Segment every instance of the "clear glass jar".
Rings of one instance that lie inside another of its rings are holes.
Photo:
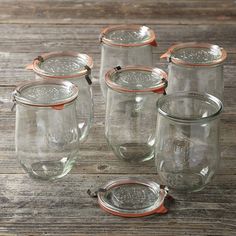
[[[52,78],[68,80],[74,84],[79,88],[79,94],[76,103],[77,116],[78,120],[78,125],[80,133],[80,142],[85,141],[87,137],[93,122],[93,108],[94,104],[93,101],[92,88],[91,86],[92,82],[90,77],[91,73],[91,69],[93,66],[93,62],[92,58],[87,55],[68,51],[57,52],[53,52],[41,55],[34,60],[31,67],[36,74],[36,79],[52,79]]]
[[[227,56],[227,54],[225,50],[219,46],[206,43],[182,43],[173,46],[169,48],[167,52],[160,57],[162,58],[166,58],[169,63],[168,70],[168,83],[167,94],[169,94],[181,91],[194,91],[202,93],[208,93],[222,100],[223,98],[224,83],[223,78],[223,63]]]
[[[166,78],[167,76],[165,72],[157,68],[134,66],[128,66],[123,68],[118,67],[109,71],[106,75],[105,79],[106,83],[109,88],[107,97],[106,108],[105,133],[108,143],[117,157],[127,161],[136,162],[140,162],[148,160],[154,157],[155,130],[156,126],[156,118],[157,114],[155,109],[157,100],[160,98],[165,91],[167,84]]]
[[[100,83],[102,92],[106,101],[107,87],[105,83],[105,75],[107,71],[117,66],[134,65],[138,65],[153,66],[152,47],[157,45],[154,31],[149,28],[145,26],[135,25],[119,25],[117,26],[111,26],[106,28],[102,31],[100,35],[101,47],[101,55],[100,78]]]
[[[155,154],[156,164],[158,173],[162,182],[170,188],[179,191],[199,191],[211,180],[218,167],[220,158],[219,145],[219,115],[222,110],[222,104],[220,100],[213,96],[208,94],[202,94],[191,92],[181,92],[169,95],[161,98],[157,103],[158,111]]]
[[[16,116],[15,139],[16,155],[25,171],[32,177],[47,180],[57,179],[62,177],[68,173],[73,167],[78,152],[79,140],[79,135],[76,117],[76,107],[75,102],[78,95],[78,91],[77,87],[68,81],[58,80],[53,79],[51,80],[41,80],[25,83],[18,87],[16,89],[13,94],[13,98],[16,105]]]

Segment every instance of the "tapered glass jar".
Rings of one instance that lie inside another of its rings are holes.
[[[209,183],[218,168],[220,156],[219,147],[219,116],[222,110],[222,104],[220,100],[213,96],[208,94],[201,94],[193,92],[181,92],[162,97],[157,104],[158,110],[155,155],[157,170],[163,184],[167,185],[169,189],[188,191],[200,191],[205,185]]]
[[[119,25],[117,26],[111,26],[106,28],[102,31],[100,36],[101,46],[101,55],[100,78],[100,82],[101,88],[104,98],[106,98],[107,92],[107,87],[105,83],[105,75],[107,71],[117,66],[138,65],[153,66],[152,52],[152,48],[157,45],[154,31],[149,28],[145,26],[137,25]]]
[[[117,157],[127,161],[136,162],[141,162],[153,158],[154,154],[155,133],[156,123],[156,103],[165,91],[167,84],[166,78],[167,76],[165,72],[157,68],[144,67],[138,66],[128,66],[123,68],[119,67],[111,70],[107,73],[105,78],[108,88],[108,92],[106,106],[106,110],[105,133],[108,143]]]
[[[93,99],[91,83],[92,85],[91,76],[91,69],[93,66],[93,62],[92,58],[87,55],[68,51],[60,51],[58,52],[53,52],[42,55],[38,57],[33,61],[32,68],[36,74],[36,79],[62,79],[67,80],[71,82],[76,85],[79,89],[79,93],[78,98],[76,102],[76,108],[78,121],[78,125],[80,133],[80,142],[85,141],[87,137],[93,122]]]
[[[53,80],[40,80],[33,82],[29,82],[17,87],[13,94],[13,98],[16,105],[16,116],[15,139],[16,155],[25,171],[32,177],[47,180],[57,179],[62,177],[70,171],[74,164],[77,156],[79,143],[79,135],[77,123],[75,102],[78,95],[78,91],[77,87],[68,81],[66,81],[51,79]]]
[[[222,48],[216,45],[205,43],[182,43],[173,46],[169,48],[167,52],[160,57],[163,58],[167,58],[169,63],[168,70],[168,83],[167,94],[174,93],[180,91],[194,91],[202,93],[208,93],[222,100],[223,98],[224,83],[223,78],[223,63],[227,56],[226,51]]]

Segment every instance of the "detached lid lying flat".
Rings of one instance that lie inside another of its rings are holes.
[[[227,55],[226,51],[222,48],[216,45],[205,43],[200,43],[193,42],[189,43],[183,43],[175,45],[169,48],[167,52],[160,57],[163,58],[167,58],[167,60],[172,62],[176,64],[194,66],[209,66],[216,65],[221,63],[226,59]]]
[[[100,37],[100,41],[108,45],[112,46],[116,46],[131,47],[147,45],[149,44],[153,46],[157,46],[156,39],[154,31],[147,27],[148,26],[134,25],[119,25],[117,26],[111,26],[106,28],[101,32]]]
[[[17,87],[13,93],[13,97],[14,101],[28,105],[42,107],[51,107],[59,110],[63,109],[63,105],[71,102],[77,98],[78,94],[78,90],[75,85],[68,81],[52,79],[53,80],[39,80],[32,82],[28,82],[21,85]]]
[[[160,188],[160,185],[154,182],[139,178],[122,178],[109,182],[98,191],[97,195],[99,204],[102,209],[114,215],[125,217],[140,217],[157,213],[166,213],[168,210],[164,206],[164,200],[167,194],[166,190]]]
[[[140,92],[150,92],[163,93],[167,85],[167,74],[163,70],[156,68],[147,67],[141,66],[128,66],[123,68],[117,67],[107,72],[105,76],[105,81],[108,87],[114,90],[121,92],[131,92],[135,93]]]
[[[43,54],[39,56],[33,61],[32,68],[36,74],[37,73],[40,76],[47,78],[69,79],[72,78],[79,77],[90,73],[90,70],[93,66],[93,62],[92,58],[85,54],[76,53],[68,51],[62,51],[58,52],[53,52],[45,54]]]

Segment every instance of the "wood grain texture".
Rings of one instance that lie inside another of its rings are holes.
[[[236,235],[236,83],[236,4],[234,0],[177,0],[129,0],[100,0],[50,0],[0,0],[0,138],[0,236],[13,235],[86,235],[154,235],[229,236]],[[163,215],[155,215],[137,219],[126,219],[112,216],[100,210],[96,200],[89,197],[86,193],[87,189],[95,190],[109,180],[123,176],[142,176],[152,180],[159,181],[153,161],[142,164],[128,164],[117,159],[107,145],[104,134],[104,123],[105,107],[98,81],[98,77],[100,62],[100,47],[98,43],[98,37],[100,30],[110,24],[120,24],[127,23],[146,24],[155,30],[157,34],[159,45],[154,51],[153,57],[156,66],[166,69],[167,65],[165,61],[160,61],[159,57],[168,47],[177,42],[202,41],[218,44],[227,50],[228,56],[224,69],[225,84],[224,101],[224,110],[221,122],[221,162],[219,170],[215,178],[205,189],[198,193],[185,195],[181,194],[175,195],[176,201],[170,208],[169,214]],[[95,64],[93,71],[94,80],[93,85],[95,108],[95,122],[87,141],[82,145],[78,157],[77,164],[67,176],[59,181],[49,182],[33,181],[24,173],[17,160],[14,153],[14,136],[15,116],[14,112],[10,112],[11,102],[11,92],[17,84],[27,80],[34,80],[33,73],[25,70],[25,66],[41,53],[56,50],[72,50],[89,54],[94,58]]]

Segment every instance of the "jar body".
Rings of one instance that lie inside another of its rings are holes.
[[[155,158],[157,171],[163,183],[171,189],[178,191],[185,191],[192,192],[201,190],[205,185],[209,183],[217,169],[219,164],[220,155],[219,148],[219,121],[218,116],[211,120],[204,119],[200,122],[191,122],[191,120],[185,122],[178,120],[172,120],[163,115],[158,112],[157,125],[155,153]],[[170,113],[188,117],[193,117],[201,113],[204,117],[209,113],[207,101],[205,105],[195,102],[194,98],[184,100],[180,103],[170,101],[168,105],[164,104],[163,106],[169,106]],[[178,97],[175,98],[177,101]]]
[[[67,79],[65,80],[69,81],[77,86],[79,90],[79,92],[78,96],[76,100],[76,107],[77,121],[79,130],[80,138],[80,142],[84,142],[88,136],[89,132],[90,129],[93,123],[94,113],[94,106],[92,88],[88,83],[84,77],[79,77],[77,78],[73,78]],[[43,78],[37,75],[36,74],[36,79],[41,79]]]
[[[76,118],[75,102],[74,101],[68,104],[65,104],[63,109],[56,109],[49,107],[41,107],[24,105],[20,103],[16,105],[16,130],[15,135],[16,155],[25,171],[32,177],[47,180],[57,179],[62,177],[68,173],[72,168],[78,153],[79,135]]]
[[[124,160],[134,162],[140,162],[148,160],[154,157],[155,130],[156,124],[156,113],[155,108],[157,99],[163,95],[156,93],[123,93],[115,91],[109,88],[106,107],[106,114],[105,133],[108,143],[117,157]]]
[[[107,87],[105,83],[105,75],[107,71],[117,66],[134,65],[141,65],[152,66],[153,62],[152,55],[152,48],[153,46],[149,44],[148,45],[131,47],[116,46],[112,46],[104,44],[101,44],[101,57],[100,74],[99,79],[102,92],[106,102],[107,91]]]
[[[203,93],[207,93],[213,95],[223,101],[224,82],[223,77],[223,64],[220,64],[212,66],[190,66],[180,65],[172,63],[169,63],[168,68],[168,81],[167,94],[171,94],[176,92],[187,91],[193,91]]]

